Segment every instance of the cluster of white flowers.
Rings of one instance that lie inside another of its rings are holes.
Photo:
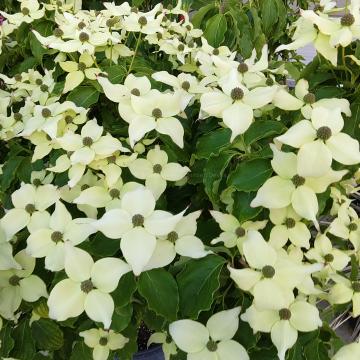
[[[360,165],[359,141],[342,132],[347,117],[351,115],[349,101],[337,98],[318,99],[304,79],[298,80],[294,93],[276,81],[276,74],[286,74],[284,68],[269,68],[267,45],[258,59],[255,49],[250,59],[241,62],[227,47],[212,48],[202,36],[202,31],[194,28],[180,4],[169,11],[160,4],[145,14],[127,4],[104,3],[105,11],[80,11],[78,1],[54,1],[42,6],[37,0],[21,0],[21,12],[16,14],[1,13],[6,20],[0,27],[2,46],[15,46],[8,36],[24,22],[29,23],[44,16],[45,10],[54,12],[56,27],[52,36],[45,37],[34,31],[36,38],[56,55],[55,61],[66,74],[62,94],[56,92],[55,68],[42,73],[32,70],[10,77],[0,74],[6,88],[0,92],[0,139],[6,141],[21,139],[32,145],[32,161],[43,160],[44,170],[32,173],[32,183],[24,183],[11,195],[12,205],[0,220],[0,318],[17,321],[22,300],[32,302],[48,296],[49,318],[61,321],[86,313],[91,320],[103,324],[104,329],[90,329],[79,334],[93,350],[94,360],[108,359],[109,351],[124,347],[127,339],[111,330],[114,302],[111,294],[124,274],[131,271],[137,276],[146,271],[170,265],[178,255],[197,259],[213,253],[196,235],[200,211],[176,214],[156,209],[156,202],[169,186],[185,184],[190,168],[171,161],[157,140],[158,134],[168,135],[179,148],[184,148],[184,123],[188,121],[186,111],[190,106],[199,105],[199,119],[217,117],[221,126],[231,130],[231,141],[234,145],[256,119],[277,109],[301,114],[301,118],[271,144],[273,155],[271,164],[275,174],[262,185],[250,206],[269,208],[269,220],[240,222],[233,215],[215,210],[210,213],[223,232],[210,243],[222,243],[241,259],[241,269],[233,261],[228,266],[231,278],[240,290],[252,294],[253,304],[241,313],[240,307],[218,313],[209,318],[206,326],[192,320],[179,320],[170,324],[169,331],[174,343],[166,342],[166,334],[156,334],[151,341],[163,343],[167,358],[179,348],[188,354],[188,359],[224,360],[249,359],[246,351],[234,338],[240,319],[249,323],[254,332],[270,333],[280,360],[284,360],[286,351],[295,344],[299,332],[311,332],[322,325],[316,302],[323,299],[332,304],[352,303],[353,317],[360,315],[360,282],[349,279],[343,271],[354,257],[359,264],[360,236],[360,219],[351,206],[350,194],[357,191],[355,178],[341,180]],[[348,12],[340,20],[328,17],[335,5],[326,2],[323,10],[303,11],[295,26],[294,43],[278,48],[291,50],[312,42],[324,57],[336,65],[338,48],[360,38],[359,0],[353,0]],[[164,71],[153,73],[152,78],[132,75],[132,60],[123,84],[113,84],[95,57],[100,53],[115,64],[124,57],[135,57],[140,42],[146,42],[168,56],[178,73],[177,77]],[[129,136],[120,139],[107,132],[95,118],[89,119],[87,110],[70,101],[61,101],[61,96],[73,90],[87,79],[96,81],[108,100],[118,104],[119,119]],[[97,260],[79,246],[97,232],[118,241],[123,259],[108,257]],[[37,258],[45,258],[45,268],[52,272],[65,271],[66,277],[50,289],[33,272]],[[332,201],[331,220],[326,230],[320,225],[318,195],[327,191]],[[25,237],[26,247],[13,256],[12,249],[20,237]],[[59,174],[68,180],[67,185],[57,186],[53,180]],[[138,40],[133,50],[126,45],[130,33]],[[162,92],[151,87],[154,82],[165,84],[168,89]],[[334,360],[355,359],[344,350]],[[269,241],[264,240],[266,226],[270,227]],[[132,178],[122,176],[124,169]],[[317,231],[312,239],[311,226]],[[344,246],[337,246],[340,238]]]

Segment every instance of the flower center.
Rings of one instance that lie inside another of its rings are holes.
[[[134,227],[136,227],[143,226],[144,222],[144,218],[143,215],[139,214],[135,214],[132,218],[132,223]]]
[[[82,143],[83,141],[83,145],[89,147],[93,144],[93,139],[90,137],[84,137]]]
[[[85,22],[81,21],[78,25],[78,29],[80,29],[81,30],[85,28],[86,26]]]
[[[14,114],[14,119],[17,121],[21,121],[22,119],[22,114],[20,113],[14,113],[13,116]]]
[[[325,141],[329,139],[332,135],[332,132],[330,128],[326,126],[321,126],[317,131],[317,137],[322,140]]]
[[[84,71],[85,71],[87,67],[85,63],[84,62],[80,62],[78,65],[78,70],[83,72]]]
[[[354,16],[352,14],[348,13],[349,14],[345,14],[341,19],[341,25],[346,26],[350,26],[354,24],[355,20]]]
[[[41,113],[44,118],[47,118],[51,116],[51,111],[47,108],[43,108]]]
[[[245,236],[246,232],[244,228],[240,226],[237,229],[236,227],[235,233],[238,237],[242,237]]]
[[[30,14],[30,10],[28,8],[24,7],[21,11],[24,16],[26,16]]]
[[[66,124],[68,124],[72,123],[73,119],[74,118],[70,115],[66,115],[64,121],[65,119]]]
[[[262,268],[262,273],[265,278],[273,278],[275,274],[275,270],[272,266],[268,265],[267,265]]]
[[[51,240],[56,243],[61,242],[59,241],[63,241],[63,234],[59,231],[54,231],[51,235]]]
[[[80,189],[82,190],[80,191],[84,191],[90,187],[88,184],[83,184]]]
[[[159,173],[157,174],[161,173],[162,169],[162,166],[159,164],[155,164],[153,167],[153,172],[155,173]]]
[[[109,193],[110,195],[113,199],[115,198],[119,198],[120,196],[120,191],[118,189],[114,188],[112,189],[111,189]]]
[[[79,39],[81,42],[85,42],[89,40],[89,35],[87,33],[83,32],[82,31],[79,35]]]
[[[44,92],[48,91],[49,87],[45,84],[43,84],[40,86],[40,90],[43,92]]]
[[[143,26],[147,25],[147,21],[148,22],[145,16],[141,16],[138,20],[138,23],[142,26]]]
[[[39,86],[43,84],[43,83],[42,79],[36,79],[35,84]]]
[[[290,229],[290,228],[294,228],[296,223],[294,219],[292,218],[286,218],[284,223],[287,228]]]
[[[298,175],[294,175],[292,179],[291,179],[293,183],[296,186],[294,187],[298,187],[304,185],[305,181],[305,178]]]
[[[350,223],[348,226],[349,231],[356,231],[358,229],[358,225],[355,223]]]
[[[274,84],[274,80],[271,78],[267,78],[266,81],[266,85],[271,86]]]
[[[105,337],[101,337],[99,340],[99,344],[102,346],[106,346],[108,343],[108,339]]]
[[[177,51],[184,51],[185,47],[183,44],[179,44],[177,49],[179,50]]]
[[[55,28],[53,32],[53,35],[56,37],[61,38],[59,37],[63,36],[64,32],[59,28]]]
[[[14,275],[10,277],[8,281],[10,282],[8,283],[12,286],[16,286],[19,285],[19,281],[22,279],[16,275]]]
[[[136,88],[135,88],[131,90],[131,94],[135,96],[140,96],[140,90]]]
[[[310,93],[308,93],[304,96],[303,101],[308,104],[312,104],[316,102],[316,98],[314,93],[308,92]]]
[[[32,184],[36,187],[40,186],[42,184],[40,179],[39,178],[35,178],[32,182]]]
[[[118,21],[119,19],[116,17],[109,19],[106,21],[106,25],[109,27],[113,27]]]
[[[186,91],[188,91],[190,88],[190,83],[188,81],[184,81],[181,86],[182,86],[182,89]]]
[[[236,100],[241,100],[243,98],[244,94],[244,93],[242,89],[238,87],[237,87],[232,90],[230,95],[233,100],[238,101]]]
[[[281,320],[289,320],[291,317],[291,311],[289,309],[285,308],[284,308],[280,310],[279,311],[279,316]]]
[[[157,108],[155,108],[152,112],[152,116],[156,119],[157,119],[162,117],[162,113],[161,109]]]
[[[178,233],[174,231],[171,231],[167,236],[167,240],[173,243],[179,238]]]
[[[248,65],[244,63],[241,63],[239,64],[237,69],[239,73],[246,73],[248,70]]]
[[[328,263],[332,262],[334,259],[334,258],[333,254],[332,254],[328,253],[330,254],[326,254],[324,257],[325,262]]]
[[[220,52],[218,48],[215,48],[213,51],[213,55],[218,56]]]
[[[20,74],[16,74],[14,77],[14,79],[18,82],[22,81],[22,75]]]
[[[356,293],[360,292],[360,282],[353,282],[352,285],[352,289],[353,287],[354,292],[358,292]]]
[[[82,284],[80,286],[82,291],[87,294],[88,293],[93,290],[94,286],[91,280],[86,280],[80,283]]]
[[[211,340],[210,339],[206,345],[207,349],[211,352],[215,352],[217,349],[218,348],[217,343]]]
[[[34,205],[35,204],[27,204],[25,207],[25,211],[30,214],[30,215],[34,213],[36,209]]]

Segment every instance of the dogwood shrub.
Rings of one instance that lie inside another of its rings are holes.
[[[342,313],[360,314],[359,252],[360,248],[359,191],[359,158],[360,0],[346,1],[346,8],[337,8],[335,2],[322,0],[314,7],[297,10],[278,0],[242,3],[227,2],[201,7],[191,20],[181,1],[174,6],[157,5],[137,8],[144,1],[105,3],[99,9],[83,9],[80,0],[18,0],[17,4],[7,0],[0,12],[0,137],[1,141],[0,296],[0,358],[29,359],[131,359],[137,348],[137,329],[145,325],[152,333],[147,344],[161,343],[166,359],[211,360],[284,359],[358,360],[359,342],[344,346],[331,327],[333,318]],[[314,60],[306,67],[294,50],[312,43],[318,52]],[[276,26],[284,27],[291,20],[287,35],[282,38]]]

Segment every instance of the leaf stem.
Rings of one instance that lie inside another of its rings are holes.
[[[142,33],[140,31],[139,34],[136,45],[134,53],[128,70],[127,72],[127,76],[129,75],[132,69],[135,58],[137,54],[137,53],[141,40]]]

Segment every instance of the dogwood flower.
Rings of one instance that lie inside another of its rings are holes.
[[[231,248],[237,246],[242,253],[242,246],[247,237],[250,230],[256,231],[262,229],[266,226],[267,220],[263,221],[248,221],[240,223],[236,217],[230,214],[225,214],[218,211],[211,210],[210,212],[212,216],[219,225],[223,232],[216,238],[211,241],[211,244],[216,244],[222,241],[227,248]]]
[[[248,360],[249,356],[243,346],[232,339],[237,331],[239,323],[240,306],[236,308],[219,312],[210,317],[207,322],[206,327],[201,323],[191,320],[179,320],[174,322],[169,325],[169,332],[178,348],[187,353],[187,359],[228,360]]]
[[[226,126],[231,129],[232,133],[230,141],[233,141],[237,135],[242,134],[249,128],[254,118],[254,109],[258,109],[271,102],[276,91],[276,87],[258,87],[249,91],[240,81],[237,76],[237,69],[229,75],[227,82],[221,85],[222,91],[216,90],[210,91],[202,95],[200,100],[201,104],[201,110],[210,116],[221,118]]]
[[[355,342],[342,346],[331,359],[332,360],[357,360],[360,356],[360,342]]]
[[[349,203],[345,202],[347,203],[342,204],[338,210],[338,216],[332,222],[329,227],[328,232],[343,239],[349,239],[354,247],[355,251],[358,251],[360,248],[360,220],[355,210],[349,206]]]
[[[60,62],[59,64],[64,71],[68,72],[68,73],[65,79],[65,83],[63,93],[66,93],[72,90],[81,84],[86,77],[91,80],[95,80],[100,71],[97,67],[91,67],[94,65],[94,61],[90,54],[85,52],[80,55],[78,63],[74,61],[70,61]]]
[[[145,188],[138,188],[124,194],[121,200],[121,207],[107,211],[102,218],[92,224],[92,225],[106,236],[113,239],[121,239],[120,246],[123,255],[132,268],[135,275],[139,275],[144,269],[152,258],[157,246],[157,236],[165,236],[171,232],[182,217],[182,213],[175,216],[165,211],[159,210],[155,210],[155,199],[151,191]],[[168,264],[173,260],[173,255],[171,251],[170,253],[157,254],[161,257],[161,262]]]
[[[345,165],[352,165],[360,163],[360,157],[359,142],[341,131],[344,125],[340,107],[331,111],[322,107],[318,107],[312,110],[311,121],[303,120],[295,124],[284,134],[276,138],[281,143],[289,145],[299,149],[297,157],[297,171],[300,176],[309,177],[320,177],[329,172],[333,159]]]
[[[79,335],[84,338],[84,342],[88,347],[93,348],[93,360],[108,360],[110,350],[114,350],[121,349],[128,343],[129,339],[125,337],[121,334],[117,333],[113,330],[106,330],[94,328],[88,330],[80,332]]]
[[[241,315],[241,319],[249,324],[255,333],[259,331],[271,334],[271,339],[278,351],[278,356],[279,360],[285,360],[286,351],[294,345],[298,337],[298,331],[305,332],[309,332],[315,330],[323,324],[319,316],[319,312],[316,307],[301,299],[292,299],[285,307],[279,310],[268,310],[260,311],[253,305],[248,308],[245,313]]]
[[[269,215],[271,222],[275,225],[272,229],[270,233],[269,242],[274,248],[279,249],[286,245],[289,239],[293,245],[300,247],[304,247],[308,249],[310,246],[309,241],[311,237],[311,234],[307,227],[304,223],[300,221],[301,217],[295,212],[291,206],[285,208],[275,209],[270,209],[270,215]]]
[[[146,187],[152,191],[157,200],[165,190],[167,185],[167,181],[178,181],[184,178],[186,174],[191,170],[188,167],[180,165],[176,163],[168,163],[168,156],[166,152],[160,149],[160,145],[156,145],[155,148],[148,151],[146,160],[138,158],[131,162],[128,167],[133,176],[139,179],[144,180]]]
[[[32,274],[35,267],[35,259],[27,255],[23,249],[14,256],[14,260],[21,266],[21,269],[0,270],[0,296],[1,300],[0,305],[0,315],[5,318],[11,320],[15,319],[14,314],[19,307],[23,299],[24,300],[30,302],[35,302],[41,297],[47,297],[46,284],[37,276]]]
[[[72,317],[76,317],[85,311],[89,318],[96,322],[100,322],[104,324],[105,329],[109,328],[111,323],[114,307],[114,303],[110,293],[115,290],[121,277],[125,274],[130,271],[130,267],[123,260],[116,258],[103,258],[95,262],[86,251],[73,247],[66,246],[65,271],[68,278],[57,283],[50,293],[47,304],[49,308],[49,317],[58,321],[62,321]]]
[[[338,274],[331,274],[331,279],[336,282],[331,288],[328,295],[328,301],[332,304],[344,304],[352,302],[352,316],[357,318],[360,314],[360,281],[352,281]]]
[[[6,239],[4,231],[3,231],[0,226],[0,271],[4,270],[15,269],[21,269],[21,267],[16,261],[13,256],[13,251],[12,246]]]
[[[65,243],[75,246],[81,243],[88,238],[88,236],[96,231],[91,226],[92,219],[75,219],[73,220],[71,215],[63,204],[58,201],[55,206],[55,210],[50,217],[49,222],[46,227],[41,228],[31,233],[27,240],[26,252],[33,257],[38,258],[45,257],[45,268],[54,271],[58,271],[64,269],[65,251]]]
[[[148,347],[152,344],[161,344],[165,359],[166,360],[170,360],[171,356],[172,355],[176,355],[177,353],[177,348],[174,342],[169,335],[165,332],[156,332],[151,335],[148,341],[147,345]]]
[[[6,17],[9,22],[18,26],[23,22],[27,23],[31,23],[35,20],[42,18],[44,15],[45,11],[44,7],[40,9],[40,3],[36,0],[20,0],[20,6],[21,12],[13,14],[8,14],[2,11],[0,13]]]
[[[273,99],[272,103],[280,109],[292,111],[301,109],[301,112],[305,119],[311,119],[312,111],[317,107],[321,107],[331,111],[336,110],[336,108],[340,108],[341,112],[347,116],[351,116],[350,104],[348,100],[339,98],[325,98],[318,100],[316,98],[316,94],[309,92],[309,85],[308,81],[304,79],[300,79],[296,84],[295,89],[295,96],[291,95],[285,88],[279,87]]]
[[[306,178],[298,175],[297,168],[297,156],[292,153],[287,153],[280,151],[273,145],[270,145],[274,155],[271,164],[277,175],[267,180],[259,189],[256,196],[251,203],[251,207],[263,206],[270,209],[278,209],[286,207],[291,204],[296,213],[300,216],[317,224],[316,215],[318,211],[318,202],[315,194],[324,192],[331,183],[338,181],[342,178],[347,171],[335,171],[331,170],[325,176],[318,178]]]
[[[288,256],[280,254],[267,243],[259,233],[255,231],[249,231],[247,240],[243,244],[244,257],[251,268],[239,269],[228,268],[230,272],[230,276],[234,281],[242,290],[251,292],[254,297],[254,304],[260,310],[267,309],[278,310],[286,306],[293,296],[293,289],[303,282],[305,276],[319,270],[323,267],[319,264],[305,265],[293,262]],[[267,296],[270,290],[272,297]]]
[[[57,188],[50,184],[40,186],[36,187],[30,184],[23,184],[20,188],[12,193],[11,197],[14,208],[7,211],[4,217],[0,219],[0,227],[4,230],[7,240],[9,240],[22,229],[27,226],[29,230],[36,228],[45,222],[49,214],[45,210],[56,202],[59,198],[59,194]]]

